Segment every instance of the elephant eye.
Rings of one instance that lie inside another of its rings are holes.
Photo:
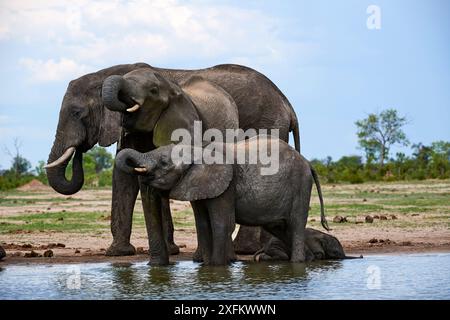
[[[157,87],[153,87],[150,89],[150,93],[153,95],[157,95],[159,93],[159,89]]]
[[[83,111],[82,110],[78,108],[74,108],[71,112],[72,117],[77,118],[75,119],[80,119],[82,115]]]

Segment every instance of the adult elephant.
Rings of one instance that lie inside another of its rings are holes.
[[[134,141],[139,144],[146,145],[153,151],[158,150],[162,146],[172,144],[172,135],[177,129],[179,134],[175,139],[181,139],[179,146],[184,147],[203,140],[211,141],[214,137],[208,138],[206,132],[224,137],[228,129],[235,130],[239,128],[237,107],[231,96],[219,86],[199,76],[194,76],[178,84],[166,79],[156,72],[149,68],[143,68],[129,72],[123,76],[116,75],[109,77],[104,81],[102,95],[105,107],[113,111],[118,111],[123,113],[122,125],[128,133],[149,133],[149,137],[141,136],[135,139],[152,139],[148,141]],[[164,227],[164,217],[168,214],[162,212],[161,207],[168,207],[169,201],[169,193],[163,190],[151,188],[139,179],[140,188],[148,234],[151,262],[164,265],[169,263],[169,249],[166,243],[168,229]],[[197,185],[193,189],[202,187],[203,184],[208,184],[210,191],[214,193],[215,186],[198,178]],[[230,260],[235,259],[230,237],[229,249],[227,255]],[[198,241],[199,249],[193,259],[201,259],[201,241]],[[170,158],[164,158],[165,165],[169,168],[174,168]],[[117,96],[121,96],[124,101],[130,101],[131,106],[119,100]],[[119,159],[116,157],[116,165],[121,168]],[[201,234],[197,226],[197,236],[200,240]],[[196,213],[195,203],[192,207]]]
[[[237,106],[239,117],[239,125],[243,130],[253,128],[280,129],[280,139],[288,141],[289,132],[293,131],[296,150],[300,150],[298,122],[291,104],[278,88],[264,75],[252,69],[243,66],[226,64],[198,70],[182,70],[155,68],[143,63],[119,65],[86,75],[70,82],[62,103],[55,139],[48,160],[47,172],[49,183],[56,191],[67,195],[75,193],[81,189],[84,180],[82,164],[82,154],[98,143],[102,146],[108,146],[120,140],[118,150],[128,147],[134,148],[142,152],[148,151],[149,145],[134,145],[133,141],[145,141],[149,139],[136,139],[135,135],[143,133],[125,134],[120,130],[121,118],[120,114],[104,108],[101,95],[103,80],[112,75],[122,75],[140,68],[150,68],[165,78],[176,83],[184,81],[193,76],[199,76],[217,85],[230,94]],[[113,172],[111,227],[113,242],[107,251],[106,255],[128,255],[136,253],[130,242],[133,209],[139,189],[139,184],[136,176],[124,174],[114,167]],[[69,161],[74,152],[72,179],[66,179],[65,172]],[[171,235],[169,242],[176,251]],[[118,99],[124,98],[119,95]]]

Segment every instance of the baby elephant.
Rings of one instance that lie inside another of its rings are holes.
[[[316,184],[320,199],[322,224],[328,231],[328,226],[324,216],[323,201],[318,177],[308,161],[284,141],[268,136],[257,136],[250,139],[232,144],[213,142],[203,149],[191,146],[184,146],[193,157],[194,161],[181,161],[173,155],[179,153],[180,144],[171,144],[146,153],[141,153],[131,149],[124,149],[116,156],[116,165],[125,172],[140,174],[143,182],[158,190],[165,190],[172,199],[191,201],[195,216],[198,240],[201,248],[204,262],[213,265],[223,265],[229,263],[231,238],[235,222],[249,226],[260,226],[281,240],[285,245],[291,262],[305,262],[305,231],[313,181]],[[255,162],[250,150],[260,152],[262,148],[272,157],[276,151],[277,171],[263,173],[267,166],[267,161],[261,162],[259,158]],[[226,155],[224,162],[199,161],[199,155],[205,159],[205,154],[217,156],[221,154]],[[278,151],[273,147],[278,145]],[[242,152],[248,156],[242,157]]]

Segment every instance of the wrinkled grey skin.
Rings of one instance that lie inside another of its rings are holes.
[[[164,78],[177,82],[198,75],[224,88],[233,98],[238,108],[241,128],[279,128],[283,139],[287,141],[289,131],[293,131],[296,144],[299,151],[298,123],[293,110],[287,99],[272,82],[263,75],[249,68],[233,65],[220,65],[210,68],[198,70],[179,70],[155,68],[143,63],[119,65],[88,74],[70,82],[64,97],[60,111],[59,120],[54,142],[47,163],[57,160],[69,147],[76,147],[73,165],[73,175],[70,180],[66,180],[65,173],[69,160],[56,167],[47,169],[49,184],[59,193],[70,195],[80,190],[84,181],[82,162],[82,154],[98,143],[102,146],[108,146],[119,141],[118,149],[129,147],[145,152],[154,147],[147,144],[153,140],[148,133],[136,133],[124,135],[121,131],[121,114],[104,108],[101,93],[103,81],[111,75],[122,75],[139,68],[148,67],[160,73]],[[137,176],[125,174],[114,167],[112,193],[111,226],[113,242],[107,251],[107,255],[127,255],[136,253],[130,242],[133,209],[139,189]],[[171,220],[167,203],[162,203],[164,218],[170,229]],[[173,243],[172,239],[167,240]]]
[[[357,257],[351,257],[346,255],[342,246],[336,237],[311,228],[305,228],[305,245],[306,261],[348,259],[353,259]],[[254,258],[255,261],[278,261],[289,260],[288,249],[284,243],[276,238],[272,237],[261,250],[255,253]]]
[[[131,149],[122,150],[116,157],[116,164],[123,171],[129,173],[136,172],[135,168],[145,168],[147,172],[142,175],[141,180],[143,184],[168,193],[170,198],[187,201],[193,203],[199,245],[202,249],[203,260],[206,264],[223,265],[230,262],[228,254],[235,222],[248,226],[260,226],[283,242],[287,250],[290,262],[305,262],[307,257],[305,250],[305,228],[308,214],[312,185],[316,183],[322,208],[321,213],[322,225],[328,229],[323,210],[323,201],[319,181],[309,162],[282,140],[276,140],[279,144],[279,170],[271,175],[262,175],[260,171],[262,164],[238,164],[209,164],[175,163],[171,157],[174,144],[168,145],[146,153],[141,153]],[[237,149],[252,148],[259,149],[258,143],[273,143],[276,139],[266,136],[258,136],[235,144]],[[227,152],[225,148],[232,149],[235,145],[212,142],[215,152]],[[192,145],[187,147],[193,149]]]
[[[152,145],[159,146],[171,143],[170,134],[175,128],[191,128],[194,118],[187,110],[168,113],[168,107],[174,100],[176,89],[176,84],[179,84],[183,92],[187,94],[198,110],[205,129],[214,128],[221,130],[225,128],[236,128],[235,113],[229,112],[230,108],[224,108],[221,101],[225,95],[236,103],[238,115],[238,127],[244,129],[279,129],[281,138],[287,141],[289,132],[294,130],[294,138],[297,150],[300,150],[297,119],[290,104],[275,85],[262,75],[251,69],[234,65],[224,65],[196,72],[190,77],[178,78],[176,83],[166,76],[161,71],[155,72],[155,68],[145,68],[133,71],[123,76],[111,76],[104,81],[102,93],[104,105],[112,111],[119,111],[123,113],[123,126],[127,132],[137,132],[151,134]],[[246,245],[250,248],[248,253],[253,253],[262,246],[259,242]],[[253,228],[241,227],[240,233],[254,233],[259,231]],[[138,111],[130,113],[125,110],[137,104],[142,106]],[[168,203],[167,199],[162,198],[163,203]]]
[[[172,143],[171,136],[174,129],[185,129],[194,137],[194,121],[202,121],[202,130],[217,129],[225,136],[226,129],[238,129],[238,111],[233,99],[220,87],[198,76],[192,77],[178,85],[164,78],[158,73],[148,68],[143,68],[131,72],[122,77],[113,76],[106,79],[103,86],[103,96],[105,106],[113,111],[123,111],[123,125],[127,132],[150,132],[152,136],[152,145],[156,148],[167,145]],[[147,225],[150,252],[153,264],[168,264],[168,254],[166,246],[161,242],[164,233],[161,212],[153,211],[148,205],[152,201],[149,197],[156,198],[161,195],[161,203],[168,203],[169,199],[162,193],[153,192],[140,181],[142,198],[144,205],[144,213]],[[120,94],[129,96],[134,102],[140,105],[139,111],[127,112],[127,105],[119,101],[111,101],[110,89],[121,91]],[[230,244],[230,257],[234,259],[234,253]],[[116,87],[119,80],[119,88]]]

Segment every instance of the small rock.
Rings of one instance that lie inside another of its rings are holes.
[[[419,214],[417,213],[413,213],[415,214],[411,214],[411,216],[419,216]]]
[[[100,248],[101,253],[102,252],[106,251],[106,249],[102,248]]]
[[[60,221],[64,221],[64,219],[65,218],[61,217],[56,220]]]
[[[361,201],[366,202],[367,202],[367,199],[365,198]]]
[[[178,247],[181,248],[185,248],[188,246],[185,244],[179,244]]]
[[[336,223],[342,223],[347,222],[347,219],[344,217],[340,216],[336,216],[333,218],[333,222]]]
[[[384,215],[380,215],[380,220],[387,220],[387,217]]]
[[[63,208],[62,212],[66,212],[65,208],[64,210]]]
[[[374,238],[373,238],[369,240],[369,243],[373,244],[374,243],[378,243],[378,239]]]
[[[46,250],[43,255],[45,257],[53,257],[54,254],[52,250]]]
[[[386,241],[382,239],[378,239],[380,240],[377,242],[382,243],[384,243]]]
[[[317,219],[314,218],[310,219],[310,222],[316,222],[316,220]]]
[[[391,219],[394,220],[398,219],[397,218],[395,215],[391,215]]]
[[[75,252],[75,254],[79,254],[80,252],[80,250],[76,249]]]
[[[57,247],[61,248],[65,248],[66,246],[66,245],[61,243],[57,243],[56,246]]]
[[[32,245],[30,244],[25,244],[21,246],[23,249],[31,249],[32,247]]]
[[[51,208],[49,207],[47,207],[47,210],[51,210]]]
[[[368,223],[373,223],[374,219],[372,216],[368,215],[365,217],[365,222]]]
[[[30,252],[25,253],[24,257],[29,258],[38,257],[42,256],[33,250]]]
[[[377,215],[375,215],[374,214],[373,219],[379,219],[381,218]]]

